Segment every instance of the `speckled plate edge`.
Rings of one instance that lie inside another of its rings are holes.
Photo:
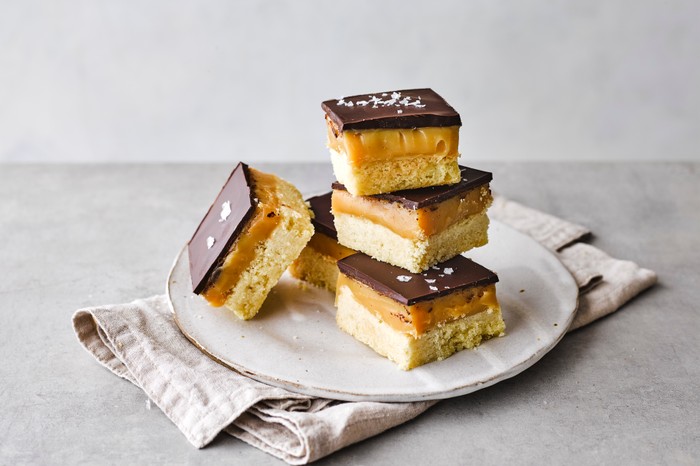
[[[402,393],[361,393],[300,383],[262,373],[240,362],[219,356],[216,349],[208,349],[196,339],[180,321],[173,296],[172,284],[173,274],[179,262],[186,257],[186,245],[177,255],[170,270],[166,284],[166,293],[173,317],[182,334],[195,346],[207,356],[222,365],[239,373],[266,384],[287,389],[293,392],[315,397],[321,397],[347,401],[367,401],[404,402],[451,398],[467,394],[493,385],[501,381],[515,376],[533,365],[556,346],[566,333],[574,318],[578,304],[578,288],[573,278],[553,253],[529,237],[499,222],[492,220],[490,224],[509,230],[513,234],[526,238],[532,247],[551,259],[550,264],[559,268],[559,279],[567,283],[561,291],[569,294],[568,311],[558,327],[555,337],[525,359],[489,377],[473,379],[467,383],[441,391],[427,391],[408,394]],[[447,361],[469,351],[468,349],[451,357]],[[430,368],[430,364],[414,370]]]

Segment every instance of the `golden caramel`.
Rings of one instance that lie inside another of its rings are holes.
[[[490,189],[485,185],[462,193],[439,203],[416,210],[409,209],[397,202],[386,201],[370,197],[354,196],[344,190],[334,190],[332,196],[332,210],[334,214],[346,214],[364,218],[374,223],[385,227],[402,237],[409,239],[425,239],[434,234],[442,231],[461,220],[483,211],[491,204],[492,200]]]
[[[322,254],[330,257],[336,261],[356,253],[354,250],[341,245],[334,239],[320,232],[316,231],[307,245]]]
[[[202,296],[213,306],[219,307],[225,304],[231,289],[235,284],[244,270],[248,268],[255,256],[257,246],[268,239],[279,223],[280,219],[277,212],[280,206],[279,201],[275,188],[278,182],[277,177],[249,168],[255,195],[259,201],[252,217],[237,239],[221,265],[213,272],[214,279],[203,292]]]
[[[431,300],[419,302],[413,305],[404,305],[386,296],[380,294],[369,287],[348,277],[341,273],[338,280],[337,287],[339,291],[344,285],[351,291],[355,300],[370,311],[377,317],[397,331],[417,337],[441,324],[492,309],[500,308],[496,297],[495,284],[462,290]]]
[[[458,157],[459,126],[441,127],[428,127],[404,129],[392,129],[352,130],[338,132],[331,120],[327,118],[327,131],[328,139],[327,144],[330,149],[345,155],[349,164],[355,166],[370,162],[407,157],[426,156],[437,157]]]

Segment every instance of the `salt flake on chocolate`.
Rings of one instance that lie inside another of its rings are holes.
[[[412,278],[412,277],[404,275],[400,275],[396,277],[397,280],[401,282],[409,282]]]
[[[438,291],[438,288],[435,286],[429,286],[429,289],[432,291]]]
[[[411,97],[409,96],[410,97],[406,97],[399,102],[406,107],[411,106],[418,108],[423,108],[426,106],[421,104],[421,102],[420,98],[412,102],[411,101]]]
[[[425,279],[426,283],[432,284],[436,282],[436,279]]]
[[[226,221],[230,215],[232,211],[231,210],[231,205],[230,201],[225,201],[227,202],[222,203],[221,208],[220,218],[219,221],[220,223]]]
[[[449,275],[453,274],[454,271],[453,268],[448,267],[443,270],[444,274]]]
[[[388,107],[394,106],[399,108],[396,113],[401,114],[405,111],[400,107],[407,108],[411,107],[418,108],[423,108],[426,106],[421,103],[421,98],[419,97],[415,100],[410,96],[402,96],[400,92],[395,91],[390,94],[390,97],[388,93],[382,93],[380,98],[375,95],[367,95],[368,100],[358,100],[354,101],[350,100],[346,101],[342,98],[335,103],[339,106],[351,107],[356,106],[364,107],[371,105],[371,108]]]
[[[206,238],[207,248],[210,249],[214,246],[214,245],[216,241],[214,237],[210,236]]]

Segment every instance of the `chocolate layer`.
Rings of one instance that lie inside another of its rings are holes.
[[[423,301],[431,300],[463,289],[487,285],[498,281],[497,275],[488,269],[460,255],[439,264],[422,273],[411,273],[401,268],[375,260],[365,254],[359,253],[340,260],[337,264],[341,273],[368,286],[379,293],[405,305],[410,305]]]
[[[461,120],[459,114],[440,96],[431,89],[425,88],[357,95],[322,102],[322,108],[337,127],[338,131],[368,129],[388,129],[430,127],[461,126]]]
[[[255,210],[256,203],[250,175],[247,164],[239,163],[235,168],[195,232],[188,244],[188,249],[191,278],[194,292],[200,294],[207,286],[210,276],[217,266],[223,261],[231,246],[240,234]]]
[[[492,173],[461,166],[460,165],[461,179],[458,183],[450,185],[434,186],[423,188],[406,190],[368,196],[377,199],[392,202],[396,202],[401,204],[408,209],[415,210],[436,204],[479,186],[489,183],[492,179]],[[346,190],[345,186],[335,181],[332,185],[333,190]]]
[[[337,240],[337,232],[334,225],[333,216],[331,212],[331,200],[332,192],[328,192],[328,193],[307,199],[314,214],[312,221],[315,231],[318,231],[336,240]]]

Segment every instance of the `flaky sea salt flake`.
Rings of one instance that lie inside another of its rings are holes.
[[[429,289],[432,291],[438,291],[438,288],[435,286],[429,286]]]
[[[409,282],[412,278],[412,277],[404,275],[400,275],[396,277],[397,280],[401,282]]]
[[[214,245],[216,241],[214,237],[210,236],[208,236],[206,240],[207,245],[207,249],[211,249]]]
[[[449,275],[453,274],[454,271],[453,268],[447,267],[443,270],[444,274]]]
[[[231,210],[231,205],[230,201],[225,201],[227,202],[222,203],[221,208],[220,218],[219,221],[220,223],[226,221],[230,215],[232,211]]]
[[[417,100],[411,102],[409,96],[401,101],[402,104],[407,107],[412,106],[416,108],[423,108],[426,106],[421,104],[420,98]]]

